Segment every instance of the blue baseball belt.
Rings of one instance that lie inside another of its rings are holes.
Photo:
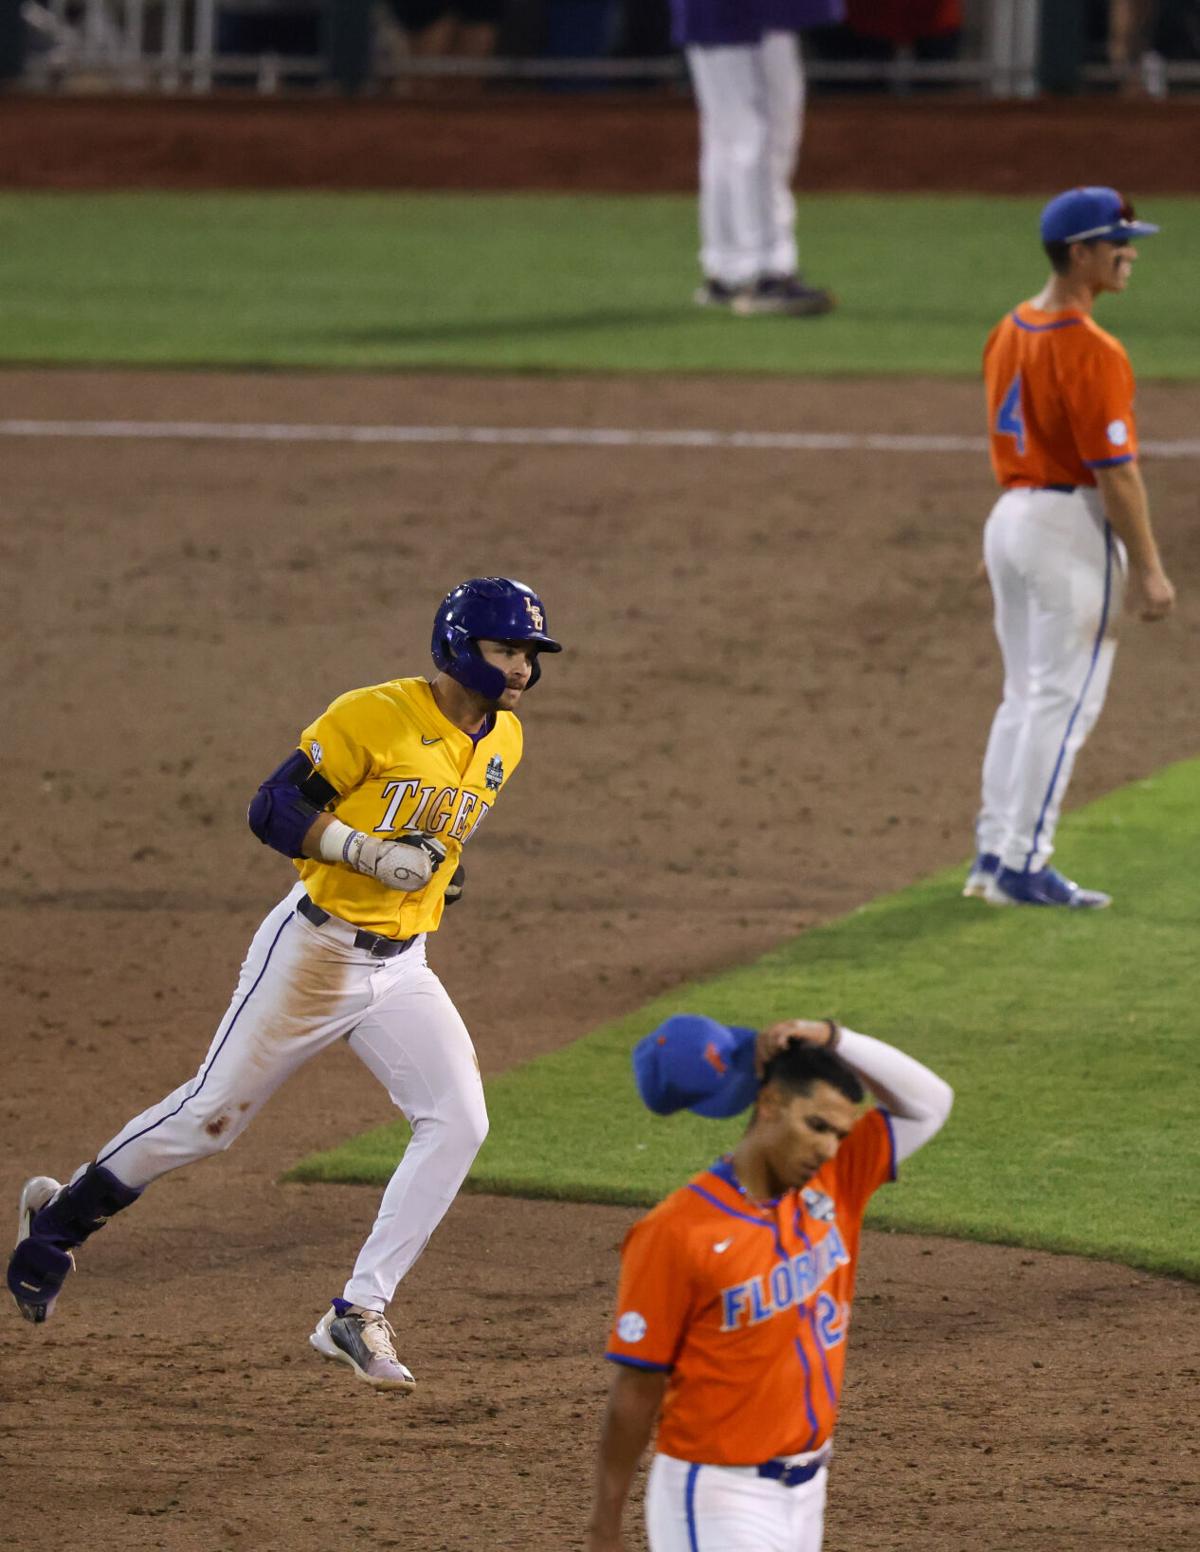
[[[812,1480],[828,1462],[831,1451],[825,1450],[810,1462],[803,1464],[789,1464],[786,1460],[773,1459],[759,1465],[755,1469],[759,1477],[778,1481],[784,1487],[796,1487]]]

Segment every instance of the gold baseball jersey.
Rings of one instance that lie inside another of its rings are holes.
[[[331,811],[341,821],[372,836],[389,837],[411,829],[435,835],[446,845],[447,857],[424,889],[408,893],[396,891],[346,866],[301,857],[294,863],[311,899],[329,913],[374,933],[397,939],[437,930],[444,907],[444,894],[467,840],[475,833],[520,761],[524,742],[520,722],[513,712],[496,711],[492,727],[476,740],[449,721],[438,708],[428,681],[416,676],[354,690],[339,697],[302,733],[298,746],[339,795]]]

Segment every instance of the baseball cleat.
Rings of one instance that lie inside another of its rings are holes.
[[[696,306],[712,308],[717,307],[730,307],[745,288],[725,283],[718,279],[706,278],[693,294],[693,301]]]
[[[1100,909],[1111,905],[1111,896],[1105,892],[1083,888],[1049,866],[1035,872],[1022,871],[1001,866],[988,882],[984,898],[989,904],[1002,906],[1013,905],[1057,906],[1073,909]]]
[[[817,316],[830,312],[836,305],[836,299],[831,291],[807,285],[798,274],[779,276],[764,276],[732,300],[732,310],[740,316],[763,315],[796,316]]]
[[[376,1389],[386,1391],[412,1392],[416,1384],[414,1376],[397,1357],[394,1347],[395,1332],[382,1314],[336,1300],[318,1323],[309,1340],[314,1349],[325,1358],[348,1364],[358,1377]]]
[[[982,853],[977,855],[968,874],[962,892],[963,898],[986,898],[989,881],[994,877],[1000,866],[999,856],[992,853]]]
[[[29,1237],[32,1230],[32,1222],[37,1213],[62,1189],[61,1183],[52,1177],[36,1176],[28,1179],[22,1189],[19,1204],[16,1244]]]
[[[16,1246],[7,1270],[8,1286],[22,1316],[33,1323],[44,1323],[50,1316],[66,1275],[75,1268],[74,1255],[32,1237],[32,1221],[62,1188],[58,1181],[49,1176],[35,1176],[26,1181],[20,1194]]]

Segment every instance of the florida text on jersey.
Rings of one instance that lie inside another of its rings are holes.
[[[842,1383],[862,1217],[873,1190],[895,1176],[893,1139],[887,1113],[876,1108],[861,1116],[835,1157],[804,1186],[764,1205],[745,1196],[728,1159],[722,1159],[670,1196],[631,1229],[623,1246],[616,1318],[606,1357],[613,1361],[668,1373],[656,1448],[669,1457],[712,1465],[746,1465],[817,1449],[833,1433]]]

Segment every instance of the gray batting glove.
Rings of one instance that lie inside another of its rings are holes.
[[[425,887],[446,857],[444,843],[430,835],[416,831],[404,833],[395,839],[384,839],[356,832],[344,846],[343,859],[354,870],[375,878],[386,887],[403,892],[414,892]]]

